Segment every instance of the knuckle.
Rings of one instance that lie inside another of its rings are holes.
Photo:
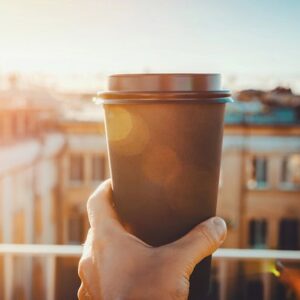
[[[187,287],[182,285],[181,283],[180,285],[176,287],[172,294],[172,299],[175,300],[187,299],[188,289]]]
[[[105,180],[107,181],[102,182],[97,188],[89,197],[87,201],[87,211],[94,210],[99,206],[99,202],[103,196],[107,194],[111,187],[110,180]]]
[[[94,208],[95,207],[95,203],[97,199],[96,195],[95,194],[91,194],[93,195],[90,195],[87,201],[87,210],[88,212]]]
[[[77,292],[77,298],[80,300],[84,299],[83,298],[83,286],[81,285]]]
[[[104,250],[103,249],[103,245],[106,244],[106,240],[104,236],[103,238],[103,234],[99,233],[101,234],[97,234],[94,239],[93,239],[91,243],[91,247],[93,252],[96,253],[100,254],[100,251]]]
[[[219,240],[218,235],[214,228],[206,224],[201,224],[201,225],[199,228],[199,233],[200,237],[207,246],[209,249],[213,249],[217,248],[219,244]]]
[[[98,234],[95,239],[99,240],[99,239],[106,243],[112,241],[120,236],[120,233],[119,226],[116,220],[108,219],[103,219],[99,225],[98,230],[97,229]]]
[[[174,300],[179,300],[186,299],[188,298],[188,294],[190,283],[189,285],[189,280],[187,277],[179,275],[181,276],[177,277],[176,281],[174,283],[174,280],[168,281],[167,279],[165,289],[166,295],[168,295],[167,299]]]
[[[89,257],[83,257],[85,258],[81,258],[78,265],[78,274],[82,281],[83,280],[85,279],[86,270],[90,267],[91,262]]]
[[[84,284],[81,284],[81,285],[77,293],[77,296],[79,300],[84,300],[91,299],[87,290]]]
[[[77,292],[77,298],[80,300],[81,300],[81,287],[80,287]]]

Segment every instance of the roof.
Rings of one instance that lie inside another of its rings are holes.
[[[279,87],[271,91],[253,90],[254,89],[240,91],[234,95],[235,103],[228,104],[226,108],[225,121],[226,124],[238,124],[261,125],[300,125],[300,95],[295,95],[290,89]]]
[[[10,109],[14,110],[19,109],[38,109],[57,110],[58,106],[56,97],[49,91],[45,89],[9,89],[5,90],[0,90],[0,109]]]
[[[269,91],[256,90],[250,89],[241,91],[235,94],[235,98],[242,102],[247,102],[258,101],[264,104],[272,106],[293,107],[300,107],[300,95],[294,94],[290,88],[278,87],[274,89]]]

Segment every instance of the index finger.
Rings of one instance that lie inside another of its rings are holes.
[[[87,203],[87,209],[89,222],[93,230],[98,229],[101,224],[108,223],[112,223],[116,226],[122,228],[120,221],[116,212],[114,208],[115,206],[113,200],[112,193],[111,180],[109,179],[99,185],[95,191],[90,197]]]

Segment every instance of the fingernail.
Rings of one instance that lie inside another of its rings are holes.
[[[214,217],[213,220],[213,222],[215,226],[217,232],[220,238],[221,242],[223,242],[226,236],[227,229],[225,221],[222,218],[218,217]]]

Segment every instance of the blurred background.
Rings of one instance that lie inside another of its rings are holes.
[[[237,0],[220,1],[172,0],[159,1],[133,0],[63,0],[57,1],[12,0],[0,1],[0,299],[10,300],[37,299],[75,299],[79,283],[77,275],[77,263],[87,230],[86,202],[89,195],[99,183],[109,176],[102,109],[91,101],[98,91],[105,89],[108,75],[113,73],[190,72],[222,72],[224,87],[232,90],[236,102],[227,106],[218,205],[218,214],[227,221],[229,233],[223,248],[240,249],[226,252],[230,259],[220,250],[214,261],[211,299],[239,299],[272,300],[297,299],[295,285],[299,287],[300,235],[300,40],[300,2],[296,0],[279,1]],[[286,281],[274,264],[278,259],[294,273]],[[252,249],[245,253],[242,249]]]

